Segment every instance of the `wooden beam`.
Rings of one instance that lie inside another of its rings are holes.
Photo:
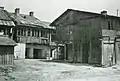
[[[66,52],[66,43],[64,46],[64,60],[67,60],[66,55],[67,55]]]

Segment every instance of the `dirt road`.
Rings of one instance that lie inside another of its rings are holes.
[[[15,78],[15,81],[120,81],[120,69],[119,67],[115,69],[111,68],[113,67],[105,68],[96,67],[88,66],[78,65],[74,65],[63,63],[48,62],[44,62],[39,60],[29,59],[31,60],[15,60],[15,63],[17,67],[16,66],[16,70],[9,74],[11,76]]]

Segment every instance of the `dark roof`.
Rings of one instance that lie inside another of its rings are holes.
[[[102,16],[101,13],[97,13],[85,11],[76,10],[72,9],[68,9],[63,13],[56,19],[50,24],[50,26],[54,26],[54,22],[55,23],[62,17],[71,11],[76,12],[77,12],[80,13],[78,12],[82,13],[80,12],[85,13],[92,14],[96,16]],[[120,17],[111,15],[107,15],[107,17],[119,18],[120,20]]]
[[[12,17],[14,21],[17,22],[17,25],[27,26],[32,27],[41,27],[50,29],[54,29],[50,26],[49,27],[50,23],[48,22],[40,21],[39,19],[33,16],[25,15],[26,14],[21,14],[15,15],[14,13],[10,13],[11,15],[11,19]]]
[[[15,26],[14,22],[12,20],[9,15],[9,13],[5,10],[0,10],[0,25],[11,26]]]
[[[11,46],[15,46],[16,45],[15,41],[14,41],[11,39],[7,37],[4,37],[0,36],[0,45]]]
[[[97,13],[85,11],[78,10],[70,9],[66,9],[69,11],[81,12],[90,14],[99,15],[101,16],[102,14],[101,13]],[[108,17],[120,18],[120,17],[112,15],[109,15],[107,14]]]
[[[16,22],[17,22],[17,25],[30,26],[32,27],[37,26],[41,26],[40,21],[40,20],[34,17],[27,15],[21,14],[15,15],[14,13],[10,13],[12,19]]]
[[[42,21],[40,21],[44,24],[44,28],[53,29],[55,29],[55,27],[50,26],[51,23],[50,22]]]

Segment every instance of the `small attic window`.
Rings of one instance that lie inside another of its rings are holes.
[[[26,18],[26,16],[23,17]]]
[[[113,30],[113,25],[112,21],[108,20],[108,30]]]

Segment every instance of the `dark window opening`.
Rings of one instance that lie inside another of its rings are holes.
[[[23,28],[21,28],[21,36],[23,36],[23,32],[24,34],[23,29]]]
[[[48,40],[46,39],[42,39],[41,42],[41,44],[47,44],[48,42]]]
[[[20,28],[18,28],[18,35],[20,35]]]
[[[4,31],[4,35],[6,35],[6,29],[2,30]]]
[[[110,21],[108,21],[108,30],[113,30],[112,22]]]
[[[30,29],[28,29],[28,36],[30,36]]]
[[[38,37],[38,33],[36,29],[35,32],[35,37]]]
[[[26,18],[26,16],[23,17]]]
[[[39,36],[39,29],[38,31],[38,38]]]
[[[11,34],[10,33],[10,29],[7,28],[7,35]]]
[[[47,33],[45,31],[41,31],[41,37],[43,37],[47,38]]]
[[[34,36],[34,29],[32,29],[32,36]]]
[[[7,34],[8,30],[9,29],[5,28],[5,35],[9,35]]]
[[[26,29],[24,29],[24,36],[26,36]]]

